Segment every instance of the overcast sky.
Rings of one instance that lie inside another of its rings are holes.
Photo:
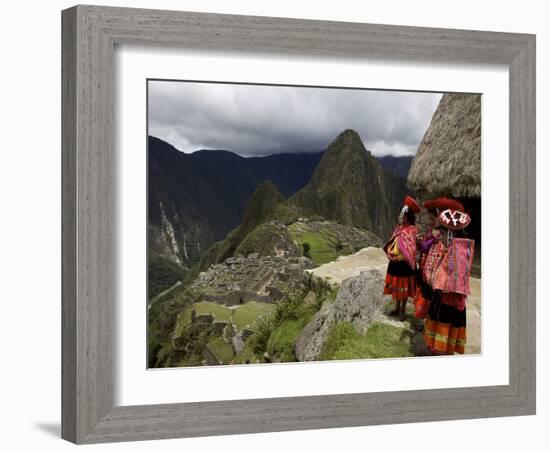
[[[244,156],[262,156],[277,153],[298,153],[323,151],[340,132],[348,128],[356,130],[360,135],[366,147],[375,155],[414,155],[442,94],[297,87],[199,83],[172,81],[149,81],[149,134],[165,140],[180,150],[188,153],[201,149],[220,149],[229,150]]]

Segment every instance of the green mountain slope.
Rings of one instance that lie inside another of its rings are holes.
[[[380,165],[376,159],[364,146],[358,133],[353,130],[345,130],[329,145],[307,185],[288,200],[308,216],[319,215],[339,223],[369,230],[385,238],[391,231],[397,216],[397,195],[393,186],[387,179],[389,175]],[[400,178],[392,176],[392,180]]]

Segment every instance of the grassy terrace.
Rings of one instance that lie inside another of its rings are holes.
[[[208,350],[220,361],[224,363],[228,363],[232,361],[235,355],[233,347],[230,343],[226,342],[222,336],[220,336],[208,342],[207,345]]]
[[[248,326],[252,326],[255,321],[261,317],[265,317],[271,314],[275,311],[275,305],[266,303],[254,302],[249,302],[241,306],[235,307],[233,310],[232,320],[238,329],[242,329]]]
[[[248,326],[252,326],[255,321],[259,318],[271,314],[275,311],[275,305],[271,304],[256,302],[248,302],[243,305],[232,308],[206,301],[202,301],[193,304],[189,306],[178,316],[176,329],[174,336],[179,337],[182,333],[184,329],[191,321],[191,313],[194,308],[197,315],[206,314],[212,314],[216,321],[232,321],[238,329],[242,329]]]
[[[303,244],[307,242],[310,246],[310,251],[309,253],[312,260],[319,265],[334,261],[339,255],[337,248],[338,241],[333,234],[327,229],[322,229],[316,232],[308,229],[299,223],[294,223],[288,227],[292,237],[298,244],[301,251],[303,251]]]

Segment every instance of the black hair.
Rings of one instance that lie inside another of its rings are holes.
[[[455,230],[454,232],[454,236],[458,238],[466,238],[468,235],[466,230],[465,229],[461,229],[459,230]]]
[[[412,225],[415,225],[416,221],[414,212],[409,208],[407,208],[406,212],[405,210],[404,216],[407,220],[408,223]]]

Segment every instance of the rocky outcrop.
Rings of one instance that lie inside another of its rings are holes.
[[[325,303],[321,309],[306,326],[297,340],[295,346],[295,353],[298,361],[312,361],[317,360],[330,331],[333,326],[340,322],[351,322],[359,333],[364,334],[375,319],[380,313],[384,302],[383,289],[385,272],[380,268],[373,268],[363,272],[358,276],[346,279],[342,284],[336,299],[333,303]]]

